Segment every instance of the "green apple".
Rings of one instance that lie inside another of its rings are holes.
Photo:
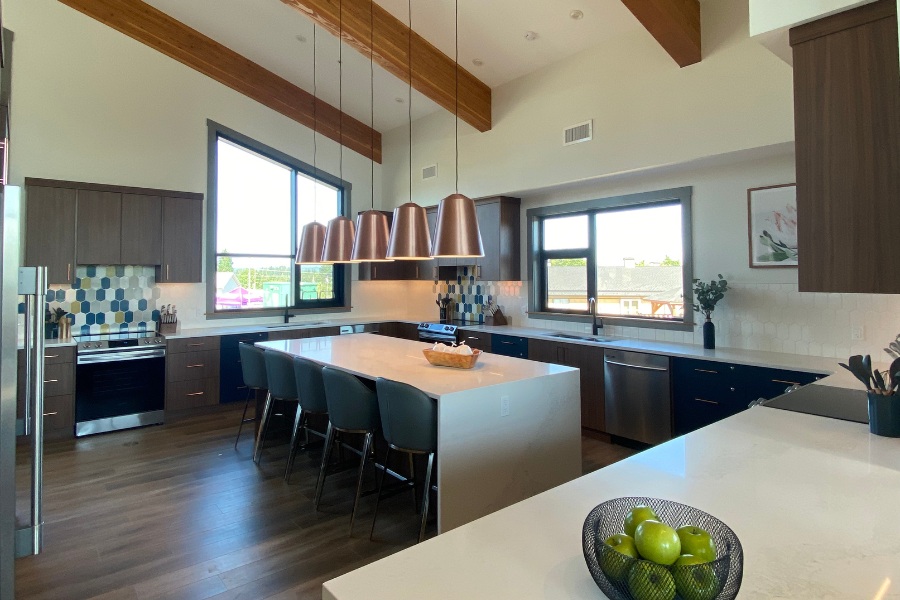
[[[637,549],[641,556],[646,559],[662,565],[672,565],[681,554],[681,543],[677,532],[671,527],[656,520],[647,520],[642,522],[637,526],[634,538]]]
[[[707,531],[695,526],[683,526],[676,530],[681,542],[681,553],[692,555],[703,560],[703,562],[713,562],[716,558],[716,548],[711,536]]]
[[[637,561],[629,572],[627,581],[629,591],[635,600],[673,600],[676,593],[676,585],[672,575],[664,566],[645,561]]]
[[[683,600],[713,600],[720,591],[720,583],[712,566],[701,558],[690,555],[681,555],[672,568],[672,573],[678,593]]]
[[[639,555],[632,537],[624,534],[618,534],[610,537],[605,541],[609,548],[604,548],[601,544],[596,547],[598,562],[603,573],[613,582],[624,582],[630,569]]]
[[[659,518],[651,507],[643,505],[639,505],[631,509],[624,519],[624,531],[626,535],[634,537],[637,526],[643,521],[652,519],[655,520],[659,520]]]

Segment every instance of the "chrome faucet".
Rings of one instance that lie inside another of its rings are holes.
[[[592,317],[592,335],[598,335],[603,327],[602,319],[598,319],[597,315],[596,302],[595,298],[591,297],[589,300],[589,309],[591,313]]]
[[[289,298],[286,294],[285,299],[285,300],[284,323],[286,324],[290,323],[290,320],[293,315],[289,312]]]

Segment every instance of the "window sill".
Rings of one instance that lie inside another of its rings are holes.
[[[687,318],[683,321],[677,320],[665,320],[645,319],[614,316],[599,316],[603,323],[612,326],[625,327],[649,328],[673,331],[692,331],[694,327],[693,319]],[[588,326],[592,321],[592,316],[552,312],[529,311],[527,314],[528,318],[582,323]]]
[[[248,318],[283,317],[285,313],[284,309],[254,309],[251,310],[220,311],[206,314],[206,320],[224,319]],[[309,315],[332,313],[343,313],[350,312],[352,308],[348,306],[341,306],[339,307],[328,307],[297,309],[290,309],[288,314],[292,317],[296,316]]]

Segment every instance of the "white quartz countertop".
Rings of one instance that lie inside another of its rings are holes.
[[[641,453],[325,583],[323,597],[327,600],[431,600],[469,598],[566,599],[596,599],[605,597],[594,584],[582,556],[581,535],[583,520],[593,507],[606,500],[627,495],[667,498],[699,508],[726,522],[740,538],[745,557],[740,599],[900,599],[900,440],[871,435],[865,425],[756,406],[737,415]]]
[[[372,379],[382,377],[413,385],[432,397],[439,398],[443,395],[517,381],[542,377],[575,369],[558,365],[542,363],[483,352],[473,369],[461,369],[434,366],[427,362],[422,352],[424,348],[430,348],[432,344],[370,334],[349,335],[264,342],[256,343],[261,347],[304,357],[324,365],[331,365],[359,376]]]

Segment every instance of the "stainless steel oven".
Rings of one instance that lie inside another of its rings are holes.
[[[75,436],[82,436],[116,430],[163,423],[165,394],[165,340],[152,332],[125,332],[121,333],[78,337],[76,367]]]
[[[447,344],[454,344],[458,342],[458,326],[442,323],[428,323],[424,322],[419,324],[417,328],[419,341],[440,342]]]

